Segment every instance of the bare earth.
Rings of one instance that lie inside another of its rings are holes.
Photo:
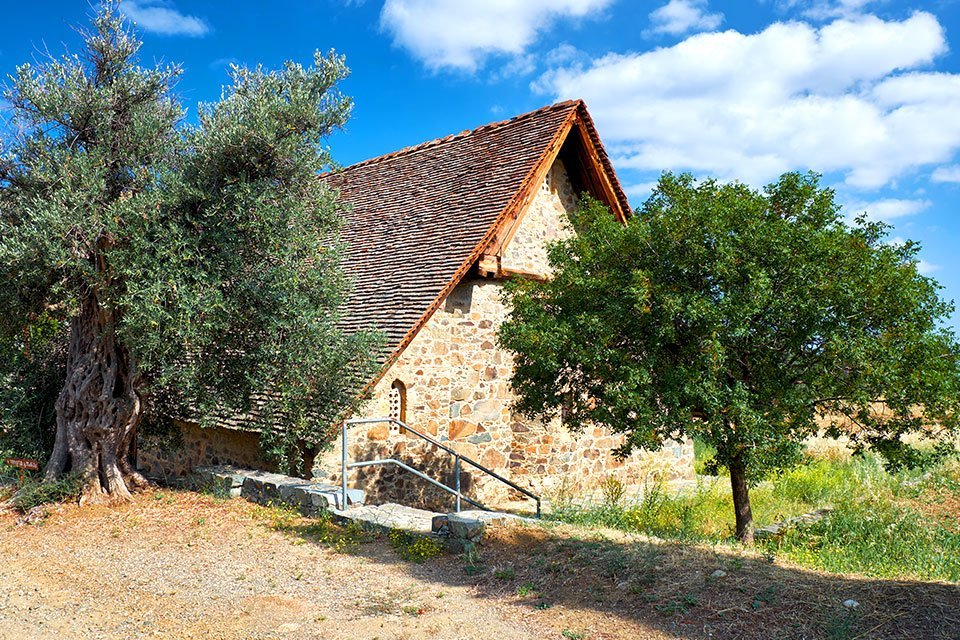
[[[468,575],[466,559],[448,554],[420,565],[401,561],[385,541],[368,542],[348,552],[329,548],[300,535],[273,531],[269,511],[240,500],[220,501],[190,492],[150,491],[119,508],[58,506],[41,525],[17,526],[15,514],[0,514],[0,639],[59,638],[194,638],[201,639],[308,638],[490,638],[501,640],[536,638],[960,638],[960,586],[942,583],[871,580],[821,574],[771,563],[753,554],[572,529],[523,527],[496,531],[482,550],[479,575]],[[855,597],[861,605],[851,613],[839,603]],[[722,578],[709,577],[717,568],[727,572]]]

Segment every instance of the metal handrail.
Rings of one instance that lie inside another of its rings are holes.
[[[536,516],[541,518],[541,498],[475,461],[465,456],[425,434],[394,418],[360,418],[345,420],[342,424],[342,460],[341,477],[343,506],[346,510],[347,500],[347,469],[385,464],[396,464],[422,478],[456,496],[456,513],[461,511],[461,499],[485,510],[490,509],[462,494],[460,485],[461,477],[461,461],[465,462],[473,467],[507,485],[518,492],[536,501]],[[384,459],[358,462],[347,464],[347,432],[350,425],[389,423],[394,424],[437,447],[455,458],[455,490],[427,476],[418,470],[394,459]]]
[[[398,460],[390,458],[391,459],[382,459],[352,463],[347,468],[356,468],[379,465],[392,464],[396,465],[447,492],[456,495],[458,499],[462,499],[477,507],[477,508],[489,511],[490,509],[478,502],[468,497],[432,478],[417,469],[406,464]]]

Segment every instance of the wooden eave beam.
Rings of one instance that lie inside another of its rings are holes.
[[[552,167],[576,120],[576,112],[574,111],[559,131],[544,153],[539,164],[524,186],[519,198],[515,201],[503,220],[496,233],[486,247],[481,260],[480,273],[484,273],[483,259],[487,259],[489,265],[495,255],[498,266],[497,273],[494,277],[502,277],[499,267],[499,262],[504,248],[510,241],[518,230],[522,219],[532,203],[540,186],[543,182]]]
[[[588,132],[586,124],[578,113],[575,119],[577,125],[576,129],[580,144],[577,151],[582,164],[583,175],[590,185],[595,195],[605,202],[620,222],[625,222],[628,216],[628,212],[624,211],[616,190],[600,158],[600,153],[592,137]]]
[[[481,277],[498,278],[516,276],[529,278],[536,275],[513,270],[504,270],[502,266],[503,250],[513,238],[538,191],[572,132],[576,131],[576,155],[580,165],[579,171],[589,191],[608,205],[618,221],[625,222],[628,216],[622,205],[616,188],[612,182],[601,159],[598,147],[589,131],[589,125],[576,110],[565,123],[547,150],[519,198],[506,214],[495,235],[487,245],[477,262],[477,272]]]

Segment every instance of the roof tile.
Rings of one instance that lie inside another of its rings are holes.
[[[343,324],[347,330],[378,328],[386,333],[387,354],[394,353],[459,272],[538,165],[558,131],[583,103],[569,100],[510,119],[394,152],[321,176],[329,185],[337,187],[346,206],[343,239],[347,244],[344,267],[354,286],[345,308]]]

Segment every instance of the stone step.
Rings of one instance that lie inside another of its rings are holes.
[[[284,504],[298,508],[307,515],[313,515],[326,510],[342,509],[341,501],[341,487],[332,484],[307,481],[303,479],[268,472],[243,469],[226,465],[196,468],[196,473],[201,479],[216,487],[221,487],[232,496],[241,496],[249,500],[262,504]],[[365,492],[358,489],[347,489],[347,506],[364,504]]]
[[[333,510],[334,517],[343,522],[355,522],[368,529],[383,532],[399,530],[425,535],[433,533],[433,519],[443,514],[393,503],[388,503],[379,505],[364,505],[342,510]]]
[[[248,471],[231,465],[216,465],[195,468],[195,474],[203,485],[213,491],[227,494],[233,497],[240,496],[242,483],[245,477],[244,473]]]
[[[347,489],[347,505],[341,504],[341,487],[327,483],[309,482],[302,479],[268,472],[243,469],[226,465],[197,468],[196,473],[203,481],[260,504],[285,504],[296,508],[306,515],[316,515],[327,510],[340,522],[355,522],[367,529],[382,532],[398,530],[421,535],[436,535],[446,540],[449,548],[458,552],[470,548],[479,542],[486,527],[511,522],[537,522],[528,518],[506,513],[471,510],[445,514],[393,503],[374,505],[364,505],[365,492],[358,489]]]
[[[343,523],[356,522],[366,529],[386,533],[397,530],[404,531],[419,535],[434,535],[444,539],[448,550],[459,553],[472,548],[480,542],[485,529],[488,525],[500,525],[512,522],[537,522],[530,519],[510,514],[473,510],[444,514],[393,503],[379,505],[365,505],[344,510],[333,510],[334,518]]]

